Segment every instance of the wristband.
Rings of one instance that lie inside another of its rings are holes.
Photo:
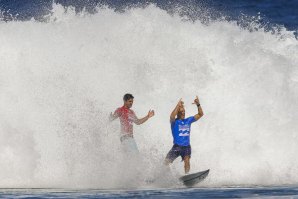
[[[200,104],[197,104],[198,109],[200,106]]]

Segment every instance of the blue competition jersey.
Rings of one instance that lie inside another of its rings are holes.
[[[190,145],[190,135],[191,123],[195,122],[195,120],[194,116],[191,116],[191,117],[181,120],[177,119],[171,123],[171,128],[174,141],[174,145],[175,144],[182,146],[186,146]]]

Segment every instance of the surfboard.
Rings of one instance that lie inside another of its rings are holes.
[[[179,178],[179,179],[185,186],[190,187],[191,187],[198,183],[202,181],[207,177],[209,173],[209,169],[207,170],[198,172],[191,174],[186,175]]]

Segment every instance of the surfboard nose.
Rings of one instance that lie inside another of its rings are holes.
[[[184,177],[179,178],[183,183],[185,186],[190,187],[191,187],[198,183],[202,181],[208,176],[210,169],[204,171],[202,171],[195,173],[183,176]]]

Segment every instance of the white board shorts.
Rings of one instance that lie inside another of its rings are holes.
[[[136,143],[134,139],[135,138],[129,137],[125,138],[121,143],[122,143],[123,151],[129,153],[139,153],[139,151]]]

